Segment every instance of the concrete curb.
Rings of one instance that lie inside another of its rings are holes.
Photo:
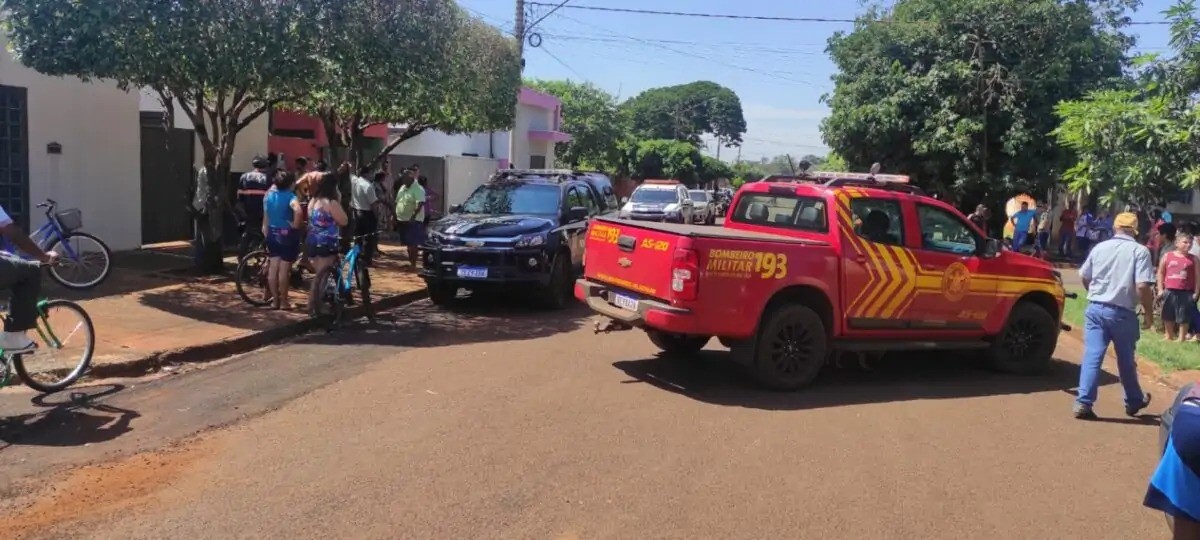
[[[237,337],[210,343],[156,352],[146,356],[129,360],[92,366],[85,377],[94,379],[101,378],[146,376],[157,372],[166,366],[193,363],[204,363],[251,351],[286,339],[304,334],[320,327],[320,321],[306,318],[279,326]],[[425,298],[428,292],[424,289],[373,299],[372,306],[375,313],[409,304]],[[357,306],[348,313],[355,318],[363,316],[362,306]]]

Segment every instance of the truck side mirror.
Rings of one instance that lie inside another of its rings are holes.
[[[449,213],[460,213],[462,209],[462,205],[460,204],[456,204],[449,207]]]
[[[582,221],[587,219],[589,210],[585,207],[571,207],[567,214],[568,222],[575,222]]]

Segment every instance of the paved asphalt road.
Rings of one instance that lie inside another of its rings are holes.
[[[1077,367],[1061,360],[1046,377],[1020,378],[995,375],[960,357],[909,357],[879,364],[874,372],[835,368],[809,391],[787,395],[758,390],[714,348],[689,361],[661,359],[641,333],[593,335],[584,309],[546,315],[473,303],[451,315],[423,303],[396,312],[380,326],[284,344],[199,370],[146,381],[106,381],[34,402],[20,390],[0,391],[0,441],[0,536],[34,538],[943,538],[1118,539],[1166,537],[1162,517],[1139,506],[1155,461],[1156,417],[1124,418],[1115,376],[1105,379],[1096,422],[1075,421],[1068,415]],[[1064,337],[1058,356],[1078,358],[1078,343]],[[1156,386],[1154,412],[1170,399],[1168,391]]]

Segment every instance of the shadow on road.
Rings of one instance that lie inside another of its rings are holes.
[[[427,301],[418,302],[379,314],[374,325],[363,320],[352,321],[336,332],[313,334],[301,339],[300,343],[371,345],[414,347],[436,347],[477,343],[537,339],[581,328],[592,314],[585,306],[573,304],[562,310],[551,311],[533,306],[523,300],[491,297],[465,297],[450,308],[438,307]]]
[[[1004,375],[986,369],[962,355],[935,353],[892,355],[871,364],[871,372],[856,368],[827,368],[812,386],[797,392],[774,392],[758,387],[742,368],[729,360],[727,351],[706,351],[689,358],[671,358],[666,356],[630,361],[620,361],[612,364],[633,378],[630,382],[641,382],[707,403],[770,410],[805,410],[848,405],[934,399],[948,399],[1070,390],[1078,383],[1078,365],[1055,358],[1048,373],[1030,377]],[[1099,380],[1102,386],[1118,383],[1118,377],[1103,371]],[[1153,423],[1153,418],[1143,421],[1129,419],[1135,423]]]
[[[101,403],[103,399],[123,391],[125,387],[119,384],[104,384],[94,386],[72,388],[55,393],[38,396],[31,400],[33,404],[44,409],[36,412],[9,417],[0,418],[0,449],[16,445],[67,447],[109,441],[131,431],[131,422],[141,415],[136,412]]]

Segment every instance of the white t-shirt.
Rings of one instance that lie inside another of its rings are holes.
[[[10,217],[2,206],[0,206],[0,227],[4,227],[13,224],[12,218]]]

